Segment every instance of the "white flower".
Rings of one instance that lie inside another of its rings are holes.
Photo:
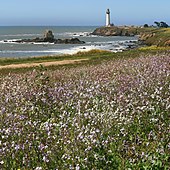
[[[96,133],[99,133],[101,131],[98,129],[96,129]]]
[[[79,164],[76,165],[76,170],[79,170],[80,168]]]
[[[46,156],[43,156],[43,161],[45,162],[49,162],[49,161]]]
[[[4,165],[4,161],[0,161],[1,166],[3,163]]]
[[[42,170],[42,167],[36,167],[35,170]]]

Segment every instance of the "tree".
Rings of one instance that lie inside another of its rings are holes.
[[[160,27],[160,23],[156,21],[154,23],[158,26],[156,27]]]
[[[163,28],[168,28],[169,26],[167,23],[162,21],[160,22],[155,21],[154,23],[158,26],[156,27]]]
[[[160,27],[164,28],[168,28],[170,26],[168,24],[164,22],[160,22]]]
[[[149,27],[148,24],[144,24],[145,29],[146,28]]]

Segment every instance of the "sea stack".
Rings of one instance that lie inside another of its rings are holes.
[[[107,9],[106,14],[106,27],[110,27],[111,26],[110,21],[110,11],[111,10]]]
[[[54,40],[54,36],[51,30],[46,30],[44,34],[44,40],[49,41],[49,42]]]
[[[62,44],[82,44],[86,43],[84,41],[80,41],[78,38],[62,39],[55,39],[54,36],[53,32],[50,30],[46,30],[44,34],[44,37],[42,38],[38,37],[31,39],[27,39],[15,40],[11,42],[20,43],[45,43],[49,42],[47,43]]]

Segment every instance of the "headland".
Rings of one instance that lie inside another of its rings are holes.
[[[92,35],[105,36],[138,36],[138,41],[139,39],[140,44],[147,45],[152,46],[150,45],[161,46],[170,46],[170,28],[164,28],[150,27],[144,28],[146,27],[128,26],[112,26],[110,27],[100,27],[96,29],[92,32]]]

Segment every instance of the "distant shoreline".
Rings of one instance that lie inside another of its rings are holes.
[[[93,49],[106,50],[110,51],[115,52],[126,50],[133,44],[130,41],[138,40],[133,37],[110,37],[112,38],[106,37],[96,36],[89,34],[94,31],[96,27],[87,27],[89,26],[84,27],[82,26],[78,27],[74,26],[70,27],[65,26],[63,27],[26,27],[25,26],[21,28],[17,27],[8,27],[0,28],[0,58],[13,57],[28,57],[54,55],[70,54],[74,54],[80,51],[85,52]],[[46,29],[52,30],[54,34],[55,39],[59,39],[63,40],[66,39],[77,38],[81,41],[85,41],[85,44],[60,44],[39,42],[35,43],[34,42],[30,42],[33,39],[37,40],[38,36],[40,41],[43,37],[43,34]],[[26,42],[22,42],[22,40],[30,40],[30,41]],[[20,44],[15,41],[21,41]]]
[[[80,52],[84,52],[89,51],[93,49],[106,50],[113,52],[119,52],[136,48],[143,46],[148,46],[153,45],[158,46],[170,46],[170,28],[164,29],[152,28],[130,27],[104,27],[96,28],[100,32],[102,29],[107,35],[94,34],[95,30],[95,27],[89,27],[88,29],[83,27],[79,28],[72,26],[72,28],[68,28],[67,26],[63,27],[53,27],[54,33],[56,38],[77,38],[86,43],[84,44],[78,44],[76,45],[72,44],[60,45],[56,45],[53,43],[32,43],[34,42],[26,43],[21,43],[21,44],[14,42],[23,39],[33,39],[37,37],[41,37],[43,32],[46,27],[39,28],[30,26],[29,28],[25,27],[20,30],[16,29],[18,28],[12,29],[15,27],[10,27],[9,30],[5,28],[0,27],[0,58],[16,58],[42,56],[49,56],[71,54],[75,54],[80,51]],[[114,33],[118,36],[113,36]],[[161,36],[161,41],[159,40]],[[121,30],[124,29],[124,31]]]

